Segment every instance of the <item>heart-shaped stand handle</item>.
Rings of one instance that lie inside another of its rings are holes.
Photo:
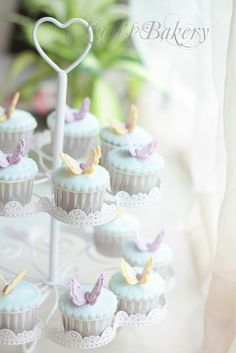
[[[36,48],[38,52],[41,56],[55,71],[59,72],[63,71],[67,74],[71,71],[78,65],[81,63],[88,53],[92,45],[93,41],[93,32],[91,26],[84,20],[80,18],[73,18],[68,21],[64,23],[61,23],[57,20],[51,17],[46,17],[39,19],[36,23],[33,29],[33,40]],[[70,65],[65,69],[60,68],[45,52],[39,44],[37,36],[38,30],[41,24],[46,22],[51,23],[58,27],[59,28],[64,29],[74,23],[78,23],[85,27],[87,30],[89,38],[87,45],[79,57]]]
[[[92,45],[93,39],[93,32],[91,26],[84,20],[80,18],[73,18],[63,24],[51,17],[44,17],[37,21],[33,29],[33,41],[38,52],[41,56],[58,74],[58,89],[57,93],[56,116],[56,122],[54,134],[53,149],[53,170],[60,166],[60,155],[63,150],[64,129],[66,105],[67,83],[67,74],[75,68],[87,55]],[[78,23],[85,27],[87,30],[89,38],[87,45],[80,56],[71,64],[65,69],[60,68],[45,52],[41,47],[38,41],[37,35],[39,26],[46,21],[55,25],[59,28],[63,29],[74,23]],[[52,283],[56,283],[58,276],[57,270],[59,267],[59,235],[60,231],[59,222],[54,219],[51,220],[50,243],[50,257],[49,261],[50,265],[49,272],[49,278]]]

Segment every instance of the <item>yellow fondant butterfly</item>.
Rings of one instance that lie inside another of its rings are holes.
[[[22,271],[16,275],[10,283],[9,284],[1,274],[0,276],[0,296],[8,295],[22,280],[24,277],[26,273],[26,270],[24,270]]]
[[[0,107],[0,122],[4,121],[9,118],[10,118],[14,111],[19,99],[20,94],[18,93],[20,92],[16,92],[13,96],[8,107],[9,108],[6,108]]]
[[[113,118],[108,121],[112,128],[116,133],[120,135],[124,135],[134,130],[137,124],[137,110],[136,106],[132,105],[131,104],[130,112],[127,120],[125,124],[124,124],[117,120]]]
[[[70,170],[73,174],[79,175],[83,173],[88,174],[92,174],[95,170],[101,156],[101,149],[99,145],[94,149],[93,150],[92,149],[86,162],[79,163],[74,159],[68,155],[64,153],[61,153],[61,158],[65,164]]]
[[[150,274],[154,264],[153,258],[151,256],[147,261],[145,265],[141,274],[137,274],[131,266],[123,259],[122,258],[120,266],[122,274],[127,282],[128,283],[132,285],[135,285],[139,283],[141,284],[145,284],[148,282]]]

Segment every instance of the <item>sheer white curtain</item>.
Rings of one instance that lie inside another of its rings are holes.
[[[235,79],[236,47],[236,24],[230,22],[232,11],[232,0],[184,0],[180,1],[170,0],[163,1],[159,0],[130,0],[130,16],[139,26],[148,21],[163,21],[170,14],[177,16],[182,25],[188,23],[198,27],[209,27],[209,35],[204,43],[191,49],[185,49],[171,45],[167,41],[142,39],[137,34],[133,35],[134,42],[145,63],[149,67],[157,81],[168,93],[169,99],[165,106],[161,105],[159,96],[149,89],[151,93],[141,98],[141,117],[146,116],[142,123],[153,130],[168,150],[176,151],[185,170],[190,173],[194,189],[194,201],[186,216],[186,220],[181,219],[183,231],[189,233],[185,240],[188,244],[193,266],[198,282],[197,290],[201,295],[202,308],[206,305],[205,325],[203,320],[198,327],[204,333],[202,346],[199,338],[199,347],[202,353],[232,353],[232,344],[234,336],[236,315],[236,288],[235,265],[234,254],[236,250],[235,223],[236,200],[235,173],[236,149],[235,141],[236,131],[235,126],[236,118],[231,116],[236,110],[234,106],[236,87]],[[226,161],[224,137],[224,122],[225,127],[228,162],[227,184],[223,205],[220,211],[225,189]],[[231,40],[227,58],[227,47],[230,29]],[[174,255],[182,256],[180,244]],[[226,67],[227,71],[226,90],[224,86]],[[193,298],[188,298],[190,305]],[[228,327],[227,337],[224,333]],[[188,322],[184,322],[187,330]],[[173,174],[173,184],[176,179]],[[176,209],[181,206],[176,203]]]

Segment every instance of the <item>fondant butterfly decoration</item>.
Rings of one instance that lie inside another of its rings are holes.
[[[16,275],[10,283],[9,284],[1,274],[0,276],[0,296],[8,295],[22,280],[24,277],[26,273],[26,270],[24,270],[22,271]]]
[[[121,264],[120,266],[123,277],[124,277],[128,284],[132,285],[141,284],[145,284],[148,282],[150,274],[154,264],[153,258],[151,256],[147,261],[143,269],[142,273],[138,274],[140,273],[137,274],[131,266],[123,259],[121,260]]]
[[[129,151],[129,152],[133,158],[134,157],[140,160],[144,160],[151,156],[155,151],[157,146],[157,142],[155,139],[146,145],[142,147],[135,147],[127,135],[127,143]]]
[[[154,251],[158,249],[158,248],[162,242],[164,237],[164,231],[161,231],[151,243],[146,243],[140,238],[138,234],[136,234],[134,241],[135,244],[139,251],[140,250],[142,252]]]
[[[0,122],[2,122],[10,118],[14,111],[19,99],[20,94],[18,92],[14,94],[10,102],[8,107],[6,108],[0,107]]]
[[[87,161],[79,163],[74,159],[68,155],[64,153],[61,153],[61,158],[65,164],[70,170],[73,174],[79,175],[83,173],[88,174],[92,174],[95,170],[96,166],[98,165],[101,154],[101,149],[99,145],[95,148],[96,149],[91,150]]]
[[[80,283],[75,279],[74,278],[70,280],[69,285],[69,294],[72,301],[76,306],[81,306],[85,304],[87,304],[94,305],[96,302],[101,292],[101,289],[103,285],[103,274],[101,274],[95,284],[92,290],[90,291],[85,291]]]
[[[127,120],[125,124],[113,118],[108,121],[112,128],[117,134],[121,135],[125,135],[128,133],[132,132],[135,128],[137,124],[137,110],[136,106],[132,105],[131,104],[130,112]]]
[[[76,111],[74,111],[67,106],[66,111],[65,121],[68,122],[78,121],[84,119],[85,115],[89,112],[90,106],[90,101],[89,97],[86,97],[82,103],[80,109]]]
[[[13,154],[6,154],[1,151],[0,152],[0,166],[1,168],[5,168],[9,166],[10,165],[16,164],[20,161],[22,156],[23,156],[25,148],[25,141],[24,139],[20,139],[15,151],[14,150]]]

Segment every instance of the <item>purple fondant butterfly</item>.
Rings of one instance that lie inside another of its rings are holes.
[[[87,304],[94,305],[96,302],[98,297],[99,297],[103,283],[103,274],[101,274],[95,284],[91,292],[87,291],[84,291],[83,287],[80,284],[75,278],[71,279],[69,283],[69,294],[72,301],[76,306],[81,306],[85,304]]]
[[[0,152],[0,166],[1,168],[5,168],[11,165],[19,163],[20,160],[24,153],[25,147],[25,141],[24,139],[20,139],[20,140],[15,151],[14,150],[13,154],[6,154],[1,151]]]
[[[163,229],[151,243],[146,243],[136,234],[134,241],[135,244],[139,251],[140,250],[142,252],[154,251],[157,250],[163,240],[164,236],[164,232]]]
[[[127,143],[129,151],[131,155],[132,156],[140,160],[143,160],[147,158],[153,154],[157,146],[157,141],[155,140],[152,141],[146,145],[138,148],[134,146],[130,139],[127,136]]]
[[[85,115],[89,112],[90,106],[90,101],[89,97],[86,97],[83,102],[79,110],[78,111],[74,111],[67,106],[66,110],[66,114],[65,121],[67,122],[71,122],[80,120],[84,119]]]

